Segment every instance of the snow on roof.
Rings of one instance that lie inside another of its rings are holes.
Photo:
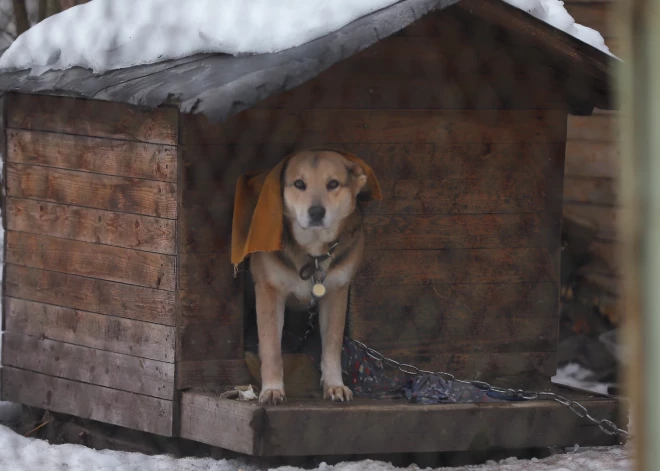
[[[9,70],[31,69],[35,75],[52,69],[63,70],[78,66],[102,72],[186,57],[201,53],[225,53],[233,55],[272,53],[299,46],[338,30],[359,18],[399,2],[399,0],[269,0],[189,0],[185,1],[157,0],[94,0],[48,18],[33,27],[19,37],[0,58],[0,69]],[[602,36],[597,31],[575,23],[560,0],[503,0],[555,27],[609,54]]]

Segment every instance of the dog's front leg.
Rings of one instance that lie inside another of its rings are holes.
[[[329,291],[319,304],[319,321],[322,344],[321,373],[322,371],[321,382],[324,398],[336,401],[350,401],[353,396],[352,392],[348,387],[344,386],[341,369],[341,354],[347,307],[349,286],[345,285]]]
[[[261,364],[261,372],[262,388],[259,398],[260,403],[278,404],[285,401],[285,395],[283,379],[283,366],[281,348],[281,338],[284,321],[285,299],[276,289],[265,283],[257,283],[255,287],[259,349]]]

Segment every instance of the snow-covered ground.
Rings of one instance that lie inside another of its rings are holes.
[[[41,22],[19,37],[0,59],[0,69],[31,69],[35,73],[78,66],[86,67],[98,72],[183,57],[204,52],[222,52],[236,55],[275,52],[300,45],[330,33],[365,15],[398,2],[399,0],[269,0],[187,0],[183,2],[164,0],[94,0],[88,3],[74,7]],[[609,52],[600,33],[592,29],[575,23],[560,0],[503,0],[599,49]]]
[[[99,451],[78,445],[51,445],[42,440],[24,437],[15,433],[11,429],[0,425],[0,469],[10,471],[57,471],[61,470],[74,471],[226,471],[256,471],[261,468],[242,460],[217,460],[209,458],[184,458],[178,459],[163,455],[149,456],[143,454],[104,450]],[[483,465],[452,468],[437,468],[455,471],[631,471],[633,466],[629,446],[599,449],[579,450],[575,453],[555,455],[543,460],[525,460],[509,459],[498,462],[489,462]],[[387,471],[399,469],[387,463],[368,460],[353,462],[345,462],[330,466],[323,463],[316,469],[327,471]],[[300,468],[288,467],[276,468],[282,471],[296,471]],[[407,469],[416,470],[418,466],[412,465]]]

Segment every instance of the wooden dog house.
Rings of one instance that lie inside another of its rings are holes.
[[[364,401],[343,405],[291,397],[287,406],[266,407],[219,398],[215,390],[252,381],[244,360],[248,320],[243,275],[235,279],[228,255],[235,181],[242,172],[270,167],[291,151],[311,145],[337,145],[358,154],[374,168],[384,191],[384,200],[367,208],[367,256],[351,290],[349,335],[401,361],[470,378],[493,379],[508,385],[549,388],[556,366],[561,211],[567,115],[611,108],[611,57],[498,0],[404,0],[311,43],[275,54],[244,57],[208,54],[95,75],[84,69],[53,71],[37,77],[22,71],[0,75],[4,99],[6,261],[4,283],[3,399],[163,435],[183,437],[254,455],[293,455],[429,451],[605,444],[618,441],[554,402],[417,406],[391,401]],[[617,421],[617,400],[571,392],[586,403],[593,415]]]

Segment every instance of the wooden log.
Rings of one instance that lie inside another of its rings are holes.
[[[3,366],[9,366],[57,377],[170,400],[174,399],[174,364],[140,358],[46,339],[6,332],[3,336]]]
[[[173,145],[177,145],[178,109],[165,107],[155,109],[144,109],[121,103],[60,97],[19,94],[8,94],[7,111],[7,128],[25,129],[136,141]]]
[[[378,180],[383,196],[383,200],[367,204],[364,211],[368,214],[403,214],[407,215],[422,214],[462,214],[543,212],[547,208],[550,183],[546,177],[509,177],[503,175],[501,179],[494,175],[490,178],[475,178],[461,179],[455,178],[415,180]]]
[[[7,264],[5,276],[5,295],[15,298],[125,318],[172,326],[176,325],[175,314],[175,292],[141,287],[49,271]]]
[[[557,282],[557,277],[549,251],[545,249],[482,249],[460,250],[367,250],[364,261],[354,280],[354,285],[426,285],[468,283],[524,283]]]
[[[223,386],[233,386],[250,384],[252,380],[244,360],[224,360],[208,359],[210,360],[188,361],[176,362],[176,389],[186,389],[196,387]]]
[[[141,178],[153,180],[175,182],[177,173],[176,147],[170,146],[149,144],[120,140],[87,137],[45,132],[7,129],[7,162],[31,164],[117,176]]]
[[[564,201],[567,203],[576,203],[591,204],[605,206],[615,206],[619,201],[617,185],[615,179],[594,177],[566,177],[564,187]]]
[[[397,453],[487,450],[494,448],[517,449],[555,445],[568,446],[578,443],[582,446],[616,444],[618,438],[604,435],[598,426],[576,416],[564,406],[552,401],[511,402],[500,404],[449,404],[422,406],[396,401],[375,402],[361,398],[350,404],[341,404],[325,401],[300,399],[277,407],[260,407],[256,404],[222,399],[208,392],[187,392],[182,394],[181,415],[181,436],[239,452],[262,456],[294,456],[316,454]],[[618,423],[619,404],[615,399],[576,394],[554,388],[557,393],[570,396],[586,405],[595,416],[607,418]],[[328,441],[328,429],[338,436]],[[292,435],[300,438],[291,441]]]
[[[2,377],[2,399],[67,414],[166,436],[174,436],[175,424],[178,419],[178,410],[173,401],[166,400],[45,375],[5,366]]]
[[[367,244],[370,250],[427,250],[479,248],[534,247],[549,247],[555,237],[559,237],[559,220],[548,214],[527,214],[491,214],[434,216],[398,215],[378,216],[372,215],[365,218],[364,227]]]
[[[176,186],[172,183],[103,175],[14,163],[9,163],[7,167],[7,194],[11,196],[34,199],[72,205],[173,219],[177,218]]]
[[[120,318],[12,298],[5,298],[5,325],[8,332],[44,338],[102,350],[171,363],[175,360],[175,341],[174,328],[128,319]]]
[[[174,220],[138,215],[91,209],[78,206],[74,206],[10,197],[7,200],[7,224],[9,230],[50,236],[67,239],[128,248],[164,254],[175,254],[176,225]]]
[[[8,231],[7,236],[6,249],[7,263],[106,280],[171,291],[175,289],[175,257],[128,249],[30,234]]]
[[[515,143],[523,139],[538,142],[564,142],[566,130],[565,126],[566,112],[562,110],[402,110],[315,110],[255,109],[246,111],[227,121],[213,138],[216,143],[266,142],[283,143],[289,142],[304,143],[330,142],[391,143],[415,143],[436,142],[444,145],[452,143]]]

